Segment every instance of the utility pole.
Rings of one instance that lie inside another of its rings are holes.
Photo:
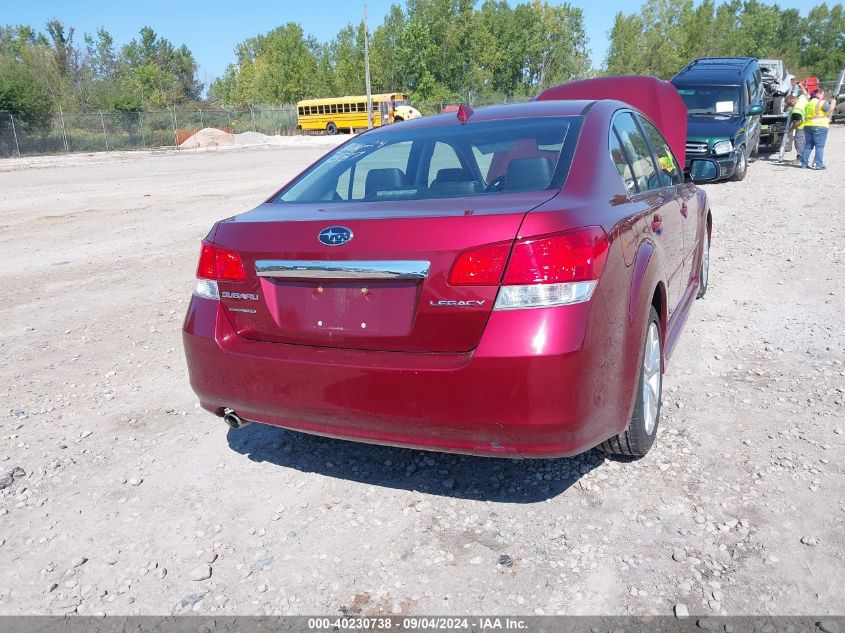
[[[364,4],[364,26],[365,30],[364,37],[365,76],[367,103],[367,115],[368,129],[372,129],[373,125],[372,102],[370,72],[368,44],[367,4]]]

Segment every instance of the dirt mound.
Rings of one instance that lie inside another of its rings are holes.
[[[230,146],[234,144],[233,134],[216,128],[203,128],[188,138],[178,146],[181,149],[194,149],[207,147]]]

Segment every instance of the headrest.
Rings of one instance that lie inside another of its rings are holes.
[[[401,189],[405,186],[405,174],[399,168],[383,168],[381,169],[372,169],[368,172],[365,183],[365,197],[372,197],[379,192],[384,191],[391,191]]]
[[[552,175],[552,164],[546,157],[532,157],[512,160],[508,165],[505,186],[505,191],[529,191],[545,189],[549,186]]]

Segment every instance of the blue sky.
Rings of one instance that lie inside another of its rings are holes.
[[[235,3],[212,0],[201,2],[152,0],[107,2],[79,0],[0,0],[0,24],[28,24],[41,29],[46,21],[55,17],[76,28],[77,38],[81,44],[83,33],[94,33],[99,26],[106,27],[120,46],[136,36],[141,26],[149,25],[158,33],[177,45],[186,44],[193,52],[199,64],[199,79],[206,84],[222,73],[234,56],[233,51],[236,44],[244,39],[290,21],[301,23],[306,32],[323,41],[331,38],[346,24],[360,19],[364,1],[294,2],[282,0],[247,0]],[[603,64],[607,48],[607,35],[617,11],[632,12],[639,8],[640,2],[613,0],[570,0],[570,4],[583,9],[593,65]],[[367,0],[371,29],[380,24],[392,0]],[[795,0],[780,0],[780,7],[799,8],[806,15],[805,3]]]

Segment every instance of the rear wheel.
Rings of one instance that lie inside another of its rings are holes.
[[[329,122],[326,127],[326,134],[329,135],[333,135],[337,134],[338,130],[337,125],[333,122]]]
[[[703,297],[706,293],[709,280],[709,261],[710,239],[709,234],[705,226],[705,229],[703,239],[700,271],[699,278],[699,289],[696,298],[699,299]]]
[[[732,181],[742,181],[746,176],[748,167],[748,163],[744,146],[740,150],[738,161],[734,172],[730,179]]]
[[[643,358],[641,364],[636,400],[632,416],[627,429],[622,433],[602,443],[598,448],[611,454],[635,457],[642,457],[648,452],[655,440],[661,407],[662,384],[661,361],[662,342],[659,318],[655,308],[651,306],[645,336]]]

